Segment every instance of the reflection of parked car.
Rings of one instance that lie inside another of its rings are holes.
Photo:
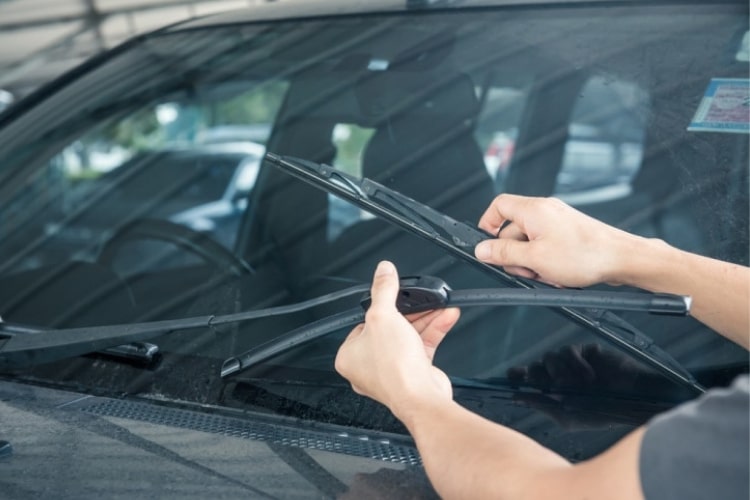
[[[167,149],[139,152],[105,173],[90,180],[74,179],[65,203],[55,206],[56,220],[44,222],[44,234],[53,235],[67,243],[49,249],[48,258],[58,258],[66,247],[71,253],[84,243],[103,242],[113,234],[117,226],[143,219],[167,220],[211,236],[214,240],[228,248],[233,245],[241,214],[244,210],[247,197],[255,182],[264,150],[263,146],[251,143],[200,146],[187,149]],[[74,223],[61,224],[58,220],[76,214]],[[83,254],[95,252],[97,248],[94,244]]]
[[[289,0],[263,3],[245,11],[195,20],[138,38],[75,71],[0,114],[0,437],[16,450],[1,460],[3,494],[14,497],[111,498],[336,498],[349,491],[349,497],[434,498],[412,440],[389,410],[358,394],[334,371],[334,354],[361,311],[361,287],[344,298],[338,292],[367,283],[378,260],[393,260],[403,275],[436,275],[458,290],[542,285],[512,280],[500,269],[476,263],[466,238],[445,236],[458,226],[413,203],[375,185],[359,182],[359,174],[463,222],[475,223],[499,190],[483,162],[484,146],[495,131],[517,129],[503,191],[552,197],[563,185],[592,187],[615,180],[627,186],[624,196],[589,198],[583,208],[591,215],[632,232],[727,261],[748,264],[748,136],[687,130],[708,86],[716,76],[747,78],[748,62],[733,60],[739,35],[748,30],[747,1],[624,2],[468,0],[464,2],[411,1]],[[461,319],[436,352],[436,364],[450,376],[456,401],[492,421],[501,422],[577,463],[598,454],[653,416],[749,370],[747,352],[688,317],[505,305],[464,308]],[[259,152],[198,146],[176,151],[173,144],[196,144],[201,131],[239,124],[270,124],[266,150],[293,159],[298,170],[313,169],[377,215],[367,217],[343,200],[331,201],[331,185],[309,184],[265,161],[257,162]],[[509,370],[586,343],[628,358],[638,376],[557,378],[537,383],[509,379]],[[114,144],[127,150],[129,160],[108,172],[66,172],[63,151],[74,144]],[[358,131],[362,148],[336,140],[344,125]],[[349,177],[319,166],[344,158]],[[340,298],[301,310],[299,303],[333,295]],[[653,362],[658,345],[675,361]],[[339,329],[316,336],[333,315]],[[297,305],[271,314],[264,308]],[[101,349],[139,341],[114,352]],[[584,94],[596,102],[579,105]]]
[[[517,133],[516,129],[508,131],[503,131],[495,133],[484,154],[484,161],[491,176],[496,180],[504,178],[510,165],[513,155]]]
[[[566,145],[563,161],[563,165],[557,177],[557,193],[562,195],[595,189],[629,184],[641,164],[642,152],[641,142],[615,142],[604,137],[594,126],[578,124],[571,124],[569,132],[569,139]]]
[[[247,142],[254,143],[265,143],[268,138],[270,131],[270,124],[264,124],[242,125],[227,125],[214,127],[198,132],[196,142],[200,144],[218,144]]]
[[[606,191],[605,197],[618,198],[629,193],[629,184],[640,166],[642,155],[642,146],[640,142],[615,142],[604,137],[596,127],[573,122],[569,129],[563,159],[563,164],[557,177],[555,194],[562,199],[579,204],[584,203],[588,196],[602,202],[601,192]],[[501,183],[510,167],[514,151],[517,131],[512,130],[508,132],[499,132],[495,134],[484,155],[488,171],[495,173],[496,182]]]
[[[198,151],[204,151],[212,155],[232,157],[239,161],[230,178],[228,178],[223,193],[215,198],[207,199],[205,203],[192,203],[191,207],[169,216],[169,220],[189,227],[194,230],[210,234],[220,243],[229,248],[233,246],[241,215],[246,207],[248,195],[256,180],[265,148],[261,145],[249,142],[204,146]],[[232,171],[228,168],[226,174]]]
[[[117,168],[98,178],[93,184],[85,186],[86,190],[106,189],[110,195],[101,203],[109,209],[128,212],[154,200],[154,194],[162,194],[149,209],[148,214],[153,217],[171,217],[183,215],[184,210],[199,208],[210,203],[241,198],[246,195],[254,183],[264,148],[254,144],[242,144],[183,149],[162,150],[138,153]]]

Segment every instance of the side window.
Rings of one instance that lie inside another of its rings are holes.
[[[270,129],[286,90],[286,83],[251,85],[249,90],[237,92],[236,87],[225,93],[213,91],[203,98],[176,99],[148,106],[107,122],[77,138],[50,160],[47,169],[49,177],[59,184],[61,196],[46,208],[43,232],[52,237],[49,242],[57,254],[47,254],[42,246],[34,260],[40,264],[60,258],[60,241],[64,240],[67,258],[95,260],[105,244],[127,228],[136,227],[137,237],[129,238],[118,257],[118,271],[125,274],[179,266],[197,261],[197,256],[181,252],[181,257],[175,257],[176,245],[149,241],[147,226],[153,221],[180,226],[209,239],[231,251],[234,246],[240,221],[259,171]],[[141,256],[163,254],[163,258],[143,260]],[[175,247],[165,253],[166,247]]]
[[[361,176],[362,172],[363,155],[370,139],[375,133],[375,129],[362,127],[356,124],[340,123],[333,126],[332,141],[337,151],[333,161],[333,166],[352,175]],[[341,234],[343,230],[361,220],[373,217],[368,213],[334,195],[328,195],[328,221],[326,238],[329,242],[334,240]]]
[[[648,106],[648,94],[635,84],[608,75],[592,77],[583,87],[574,106],[561,168],[557,176],[554,195],[571,204],[579,206],[621,198],[630,194],[632,181],[640,166],[643,157],[644,139]]]
[[[480,90],[480,98],[483,102],[483,106],[479,116],[476,131],[476,139],[483,153],[486,168],[494,183],[496,192],[502,192],[515,149],[519,125],[528,93],[526,88],[519,88],[508,86],[493,86],[485,90]]]

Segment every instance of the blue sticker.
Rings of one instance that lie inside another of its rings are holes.
[[[690,131],[728,132],[737,133],[750,133],[750,79],[713,78],[710,83],[688,129]]]

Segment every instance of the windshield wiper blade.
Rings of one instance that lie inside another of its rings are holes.
[[[91,353],[133,342],[140,342],[173,332],[195,328],[212,328],[217,326],[273,316],[289,314],[332,302],[353,295],[363,293],[370,288],[368,284],[361,284],[298,303],[221,315],[211,315],[178,319],[137,323],[61,329],[52,330],[5,323],[0,320],[0,371],[6,371],[50,362]]]
[[[267,161],[289,174],[311,185],[350,201],[357,206],[439,246],[455,256],[512,287],[529,289],[550,288],[545,284],[512,276],[500,268],[480,261],[473,255],[473,248],[478,242],[495,237],[471,225],[458,221],[400,193],[367,178],[361,179],[330,166],[301,159],[266,152]],[[658,361],[662,354],[651,356],[647,349],[638,346],[646,335],[608,310],[596,309],[576,309],[561,306],[558,310],[572,320],[588,327],[605,339],[623,347],[636,357],[662,372],[673,380],[700,392],[705,391],[687,371],[681,368],[678,363]],[[623,341],[623,330],[629,338]]]
[[[575,307],[649,312],[653,314],[687,315],[691,306],[690,298],[678,295],[624,292],[605,292],[586,290],[546,289],[490,289],[452,290],[440,278],[422,277],[418,278],[402,278],[400,293],[397,300],[397,307],[403,314],[448,307],[457,307],[499,305],[523,305],[557,307]],[[364,318],[364,311],[369,305],[369,293],[361,301],[362,308],[354,308],[310,323],[228,359],[222,364],[221,377],[237,374],[282,353],[346,327],[350,327],[362,322]],[[698,392],[706,391],[683,366],[645,334],[630,326],[626,321],[617,322],[611,340],[624,349],[647,361],[660,372]]]
[[[474,256],[473,249],[478,243],[495,236],[481,230],[475,226],[455,219],[409,197],[367,178],[358,178],[331,166],[293,157],[282,156],[267,151],[266,160],[283,171],[305,182],[349,201],[355,205],[411,233],[428,240],[450,252],[451,254],[492,275],[508,285],[518,288],[534,288],[524,280],[511,275],[500,268],[482,262]]]
[[[52,330],[43,330],[0,323],[0,372],[40,364],[103,350],[129,342],[137,342],[176,331],[194,328],[212,328],[217,326],[301,311],[332,302],[352,295],[365,293],[360,302],[362,306],[306,325],[225,361],[221,374],[225,376],[238,372],[275,355],[344,327],[360,323],[364,318],[364,311],[369,305],[369,285],[362,284],[298,303],[223,315],[214,315],[152,322]],[[656,314],[687,315],[690,307],[690,299],[679,295],[556,289],[478,289],[454,291],[438,277],[402,277],[397,307],[405,314],[447,307],[499,305],[527,305],[566,308],[574,307],[652,312]],[[611,335],[614,341],[644,359],[667,375],[699,391],[704,391],[688,371],[661,349],[648,337],[621,320],[614,325],[621,331]]]

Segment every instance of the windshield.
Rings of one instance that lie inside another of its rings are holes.
[[[368,282],[378,260],[393,260],[403,276],[438,275],[456,290],[509,286],[506,281],[409,232],[263,162],[265,151],[330,165],[358,178],[368,178],[473,227],[494,196],[502,192],[558,197],[590,215],[643,236],[659,238],[686,250],[748,265],[748,162],[747,115],[731,110],[747,93],[746,6],[690,4],[646,7],[486,8],[222,26],[163,33],[134,42],[0,123],[0,315],[5,322],[39,328],[69,328],[224,315],[300,302]],[[161,353],[146,363],[104,352],[25,368],[9,376],[105,392],[240,407],[260,407],[292,415],[387,429],[399,427],[379,413],[361,415],[336,398],[349,389],[333,370],[334,355],[349,327],[276,355],[234,377],[220,378],[222,362],[303,326],[359,305],[356,295],[295,313],[177,331],[149,339]],[[436,360],[458,387],[526,391],[551,390],[595,399],[610,398],[669,405],[690,396],[678,386],[557,310],[527,306],[466,308],[459,323],[438,351]],[[693,320],[627,312],[617,314],[643,331],[706,386],[723,384],[748,367],[746,353]],[[593,386],[566,379],[518,387],[513,371],[573,347],[605,353],[608,365],[625,366],[638,376],[605,379]]]

